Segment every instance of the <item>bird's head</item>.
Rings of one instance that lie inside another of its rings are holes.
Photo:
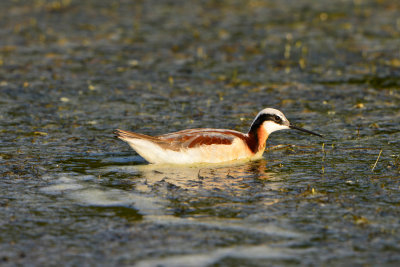
[[[278,130],[293,129],[301,131],[321,137],[323,136],[316,133],[296,126],[290,123],[283,113],[276,109],[270,108],[266,108],[259,112],[253,122],[251,126],[250,131],[256,131],[262,126],[268,135]]]

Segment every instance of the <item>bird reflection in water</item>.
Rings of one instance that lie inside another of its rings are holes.
[[[154,185],[165,183],[182,189],[191,190],[209,190],[232,191],[241,190],[242,194],[246,194],[246,188],[251,189],[256,189],[253,187],[262,187],[266,184],[275,187],[280,183],[281,179],[278,175],[267,169],[267,162],[264,158],[256,161],[226,164],[210,164],[187,166],[165,165],[144,165],[132,167],[137,168],[138,174],[136,177],[140,177],[141,183],[136,185],[136,189],[143,192],[150,192]]]

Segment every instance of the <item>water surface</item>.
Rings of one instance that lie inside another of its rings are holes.
[[[400,261],[400,185],[399,181],[400,165],[400,5],[393,1],[162,1],[1,1],[0,9],[0,264],[5,265],[84,265],[191,266],[398,265]],[[263,160],[225,165],[175,166],[150,166],[123,142],[113,138],[112,130],[118,128],[154,135],[195,127],[227,128],[246,132],[258,111],[266,107],[281,109],[291,122],[325,135],[323,139],[293,131],[283,131],[271,134]]]

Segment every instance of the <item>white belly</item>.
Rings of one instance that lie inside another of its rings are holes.
[[[163,148],[149,141],[141,139],[130,139],[128,142],[131,147],[141,156],[146,160],[151,163],[185,164],[202,163],[216,163],[237,160],[261,158],[262,153],[252,154],[246,145],[242,141],[237,139],[231,145],[205,145],[193,148],[189,148],[176,151]]]

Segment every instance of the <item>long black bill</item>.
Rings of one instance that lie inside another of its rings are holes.
[[[303,128],[292,125],[288,126],[292,129],[294,129],[305,132],[311,134],[321,137],[323,137],[323,136],[314,132],[307,130]]]

